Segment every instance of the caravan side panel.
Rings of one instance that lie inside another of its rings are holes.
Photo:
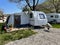
[[[35,24],[33,25],[38,26],[42,26],[47,24],[47,19],[46,14],[42,12],[38,12],[37,16],[35,18]],[[40,15],[43,15],[44,19],[43,17],[42,20]]]
[[[47,14],[47,16],[48,22],[55,23],[60,23],[60,14],[58,13],[49,13],[51,14]]]
[[[21,25],[25,24],[29,24],[29,15],[23,14],[21,16]]]
[[[14,17],[15,16],[11,15],[8,22],[8,25],[12,25],[10,24],[14,25]]]
[[[33,17],[31,18],[30,19],[30,24],[34,26],[40,26],[48,24],[47,23],[47,18],[45,14],[45,13],[37,11],[33,11],[35,12],[31,12],[33,13]],[[42,15],[44,18],[41,19]],[[40,15],[41,15],[41,16],[40,17]]]

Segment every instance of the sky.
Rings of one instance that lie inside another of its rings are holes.
[[[22,11],[22,9],[18,8],[16,4],[14,3],[9,2],[9,0],[0,0],[0,10],[1,8],[4,12],[4,14],[7,14],[18,13]],[[45,0],[40,0],[40,2],[43,2]],[[24,4],[24,3],[23,2],[23,4]]]

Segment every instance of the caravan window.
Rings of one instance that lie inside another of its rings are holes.
[[[56,15],[55,14],[55,18],[58,18],[60,16]]]
[[[45,18],[44,14],[39,14],[40,18],[41,19],[45,19]]]
[[[30,13],[30,18],[34,17],[33,16],[33,13]]]
[[[53,18],[52,14],[50,17]]]

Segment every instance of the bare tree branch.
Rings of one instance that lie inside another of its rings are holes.
[[[36,7],[38,4],[39,0],[37,0]]]
[[[27,4],[30,8],[32,11],[32,9],[29,3],[29,0],[25,0]]]
[[[35,7],[38,5],[39,0],[10,0],[10,2],[20,3],[21,4],[20,2],[22,2],[25,1],[30,8],[31,10],[35,10]],[[31,1],[33,1],[31,2]],[[34,2],[32,3],[32,2]]]

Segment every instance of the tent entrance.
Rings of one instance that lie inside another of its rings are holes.
[[[20,27],[21,21],[21,16],[19,15],[14,15],[14,27]]]

